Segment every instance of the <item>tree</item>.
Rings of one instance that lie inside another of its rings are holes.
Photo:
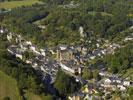
[[[93,78],[93,74],[91,70],[89,70],[86,68],[83,69],[83,73],[82,77],[85,79],[92,79]]]
[[[129,96],[133,97],[133,87],[129,87],[128,92]]]
[[[59,96],[60,95],[64,97],[69,93],[73,93],[73,92],[78,90],[80,87],[80,86],[75,80],[75,79],[65,74],[63,71],[59,70],[57,74],[56,79],[54,85],[54,86],[57,90],[59,92]]]
[[[60,71],[58,71],[56,80],[54,86],[54,87],[58,90],[59,94],[64,95],[68,94],[67,93],[68,88],[67,90],[68,86],[67,88],[68,83],[67,85],[68,77],[64,72]]]
[[[4,97],[3,100],[11,100],[10,97],[6,96],[8,97]]]
[[[93,72],[93,78],[97,79],[95,80],[100,80],[101,78],[99,74],[99,72],[96,68]]]

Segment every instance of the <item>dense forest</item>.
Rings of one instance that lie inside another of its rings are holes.
[[[118,34],[126,29],[132,25],[132,16],[128,16],[133,12],[132,4],[131,0],[116,0],[118,1],[112,0],[84,0],[80,1],[80,0],[73,2],[73,5],[79,4],[78,7],[71,7],[66,8],[62,7],[65,5],[69,5],[69,4],[71,0],[54,0],[49,1],[46,0],[44,1],[49,4],[39,5],[34,5],[31,7],[26,7],[16,8],[12,10],[12,11],[4,15],[3,24],[5,23],[9,27],[11,31],[14,31],[18,33],[24,34],[24,36],[30,38],[34,43],[38,43],[40,47],[41,46],[52,46],[60,44],[80,44],[80,35],[78,31],[80,26],[84,27],[84,32],[88,34],[87,40],[88,39],[93,38],[97,39],[98,38],[103,38],[112,39]],[[45,29],[41,30],[38,26],[38,24],[46,27]],[[33,24],[35,23],[33,22],[40,22],[37,24]]]
[[[129,43],[126,47],[122,48],[119,50],[113,55],[108,55],[105,57],[105,61],[107,64],[109,72],[110,71],[114,73],[117,73],[125,70],[126,71],[128,69],[133,67],[133,48],[132,41],[130,45]]]

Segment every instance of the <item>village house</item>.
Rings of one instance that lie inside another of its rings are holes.
[[[91,94],[97,94],[98,92],[94,89],[93,85],[91,85],[89,86],[88,84],[83,87],[84,89],[82,91],[82,93]]]
[[[112,82],[115,83],[119,84],[122,83],[122,82],[123,81],[118,78],[112,78]]]
[[[119,90],[123,92],[126,91],[126,87],[125,87],[122,85],[118,85],[116,86],[120,89]]]
[[[38,65],[35,61],[32,65],[33,68],[37,68],[38,66]]]
[[[0,33],[4,33],[4,30],[2,29],[0,29]]]
[[[74,49],[79,52],[82,52],[82,48],[84,47],[81,46],[75,46]]]
[[[94,89],[92,84],[86,84],[86,85],[82,87],[81,91],[73,93],[73,94],[68,97],[69,100],[94,100],[91,98],[95,98],[93,97],[98,98],[96,100],[99,98],[95,95],[95,97],[94,94],[97,94],[98,93],[96,89]],[[92,94],[93,94],[93,95],[92,95]]]
[[[101,71],[100,73],[99,71],[99,75],[103,77],[106,76],[106,73]]]
[[[12,53],[11,54],[16,56],[16,57],[21,59],[22,61],[23,56],[21,55],[25,52],[24,51],[20,49],[13,45],[11,46],[8,48],[7,47],[8,52]]]
[[[55,54],[60,53],[55,51],[57,50],[53,49],[48,50],[50,51],[52,55],[57,55]]]
[[[26,41],[26,44],[31,46],[32,45],[31,41]]]
[[[23,57],[22,54],[20,54],[16,53],[16,55],[15,53],[16,57],[21,59],[22,61]]]
[[[85,55],[87,54],[87,49],[88,48],[84,47],[82,49],[82,54]]]
[[[41,55],[42,54],[38,51],[37,50],[36,46],[35,45],[31,45],[30,47],[29,45],[29,49],[34,53],[37,55]]]
[[[93,60],[97,57],[93,55],[92,55],[91,54],[89,58],[92,60]]]
[[[33,45],[32,44],[29,48],[31,49],[29,50],[36,51],[36,47]]]
[[[106,50],[106,54],[114,54],[114,49],[113,49],[110,47],[109,46]]]
[[[112,81],[108,78],[104,80],[104,84],[110,85]]]
[[[26,60],[27,65],[28,64],[32,64],[32,60],[28,59],[30,60]]]
[[[95,50],[91,53],[95,56],[97,56],[101,57],[102,55],[102,51],[101,53],[102,49],[101,50],[100,48]]]
[[[80,36],[83,38],[85,37],[84,30],[82,26],[79,27]]]
[[[97,48],[101,47],[100,46],[99,43],[96,44]]]
[[[124,39],[125,43],[126,41],[130,41],[133,40],[133,37],[127,36],[129,37],[127,37]]]
[[[79,4],[75,4],[72,0],[70,3],[70,4],[63,5],[63,8],[75,8],[79,6]]]
[[[130,86],[130,81],[128,81],[124,80],[123,83],[124,86]]]
[[[27,50],[29,48],[29,44],[28,46],[25,42],[20,42],[22,43],[19,43],[20,48],[24,50]]]
[[[45,58],[46,54],[46,53],[44,49],[40,49],[41,55],[43,55]]]
[[[106,49],[104,49],[100,51],[103,53],[101,54],[106,55]]]
[[[13,37],[12,33],[10,33],[7,35],[7,39],[10,43]]]
[[[57,59],[60,61],[65,60],[69,60],[73,59],[73,50],[68,47],[69,46],[64,45],[57,47],[56,53],[57,51],[56,55],[57,53]]]
[[[17,38],[17,42],[22,43],[20,42],[25,42],[26,41],[21,35],[17,35],[16,38]]]
[[[82,70],[81,66],[79,66],[73,63],[75,62],[72,61],[61,61],[60,64],[61,68],[64,70],[69,72],[73,74],[81,74]]]

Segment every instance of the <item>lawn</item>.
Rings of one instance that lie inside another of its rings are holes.
[[[17,7],[26,6],[30,6],[36,3],[43,3],[41,1],[37,0],[23,0],[21,1],[10,1],[0,2],[0,8],[4,8],[9,9]]]
[[[0,71],[0,100],[1,100],[5,97],[7,96],[10,97],[11,100],[22,100],[20,98],[19,91],[17,87],[17,83],[16,80],[7,75]]]

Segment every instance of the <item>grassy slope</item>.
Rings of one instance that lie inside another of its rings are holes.
[[[9,76],[8,76],[2,72],[0,70],[0,100],[2,100],[3,97],[9,96],[11,99],[12,100],[20,100],[20,98],[19,91],[17,87],[17,83],[15,79],[14,79]]]
[[[27,99],[28,100],[43,100],[39,97],[41,96],[39,96],[27,91],[25,95],[25,96]]]
[[[38,0],[24,0],[22,1],[15,1],[7,2],[9,1],[3,2],[0,3],[0,8],[9,8],[7,9],[18,7],[25,6],[29,6],[36,3],[43,3]]]
[[[133,68],[129,68],[131,69],[127,69],[125,73],[123,74],[123,78],[127,78],[125,77],[131,78],[129,79],[133,81]]]

